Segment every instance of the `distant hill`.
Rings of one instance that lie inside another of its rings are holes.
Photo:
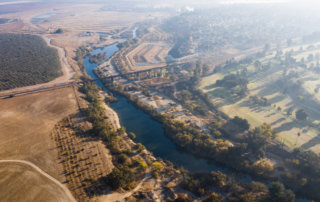
[[[15,34],[0,34],[0,90],[3,90],[42,83],[50,81],[61,75],[61,66],[57,50],[48,46],[44,40],[41,37],[33,35]]]

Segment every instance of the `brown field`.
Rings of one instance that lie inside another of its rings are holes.
[[[143,43],[141,44],[129,53],[127,54],[126,58],[128,62],[130,70],[132,71],[136,71],[148,69],[156,67],[165,66],[166,64],[165,60],[165,56],[167,55],[170,48],[169,45],[164,42],[161,42],[157,43]],[[136,64],[139,63],[146,63],[142,65],[140,65]]]
[[[55,142],[51,140],[50,134],[56,123],[66,116],[77,111],[77,107],[73,89],[71,88],[65,88],[56,90],[16,97],[8,99],[0,100],[0,160],[23,160],[31,162],[50,175],[61,182],[65,181],[62,165],[58,163],[57,157],[58,153],[55,147]],[[6,189],[2,189],[1,192],[6,191]],[[19,182],[17,178],[16,180],[17,184]],[[24,196],[26,194],[21,192]]]
[[[0,186],[1,190],[0,193],[0,197],[1,201],[68,201],[68,198],[63,190],[50,180],[36,171],[36,170],[31,167],[30,166],[18,163],[0,163]]]
[[[88,131],[91,125],[86,122],[86,116],[81,113],[77,113],[66,118],[59,122],[55,127],[52,133],[52,137],[55,141],[58,149],[59,159],[63,165],[68,187],[78,201],[87,201],[96,195],[106,193],[105,186],[102,189],[99,182],[99,178],[105,176],[111,172],[113,167],[112,161],[112,157],[102,142],[88,135]]]

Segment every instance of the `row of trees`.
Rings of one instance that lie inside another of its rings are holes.
[[[118,147],[117,133],[118,134],[125,132],[123,128],[118,131],[114,131],[106,122],[105,117],[105,109],[102,104],[103,101],[100,99],[98,93],[100,89],[94,82],[86,82],[79,90],[86,94],[86,99],[89,103],[87,111],[88,120],[92,123],[92,127],[91,134],[97,137],[102,139],[103,141],[113,154],[115,167],[109,175],[101,178],[100,180],[103,184],[107,184],[113,189],[123,188],[126,189],[131,189],[132,182],[136,179],[136,176],[130,167],[127,166],[132,164],[127,162],[128,158]]]
[[[58,54],[56,49],[47,46],[46,42],[40,36],[21,34],[0,34],[0,90],[4,90],[24,86],[32,85],[40,83],[48,82],[61,75],[61,66]]]

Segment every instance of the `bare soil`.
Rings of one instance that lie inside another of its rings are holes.
[[[57,152],[54,143],[50,138],[50,134],[56,122],[57,122],[67,115],[77,111],[77,106],[72,87],[40,93],[16,97],[8,99],[0,100],[0,160],[26,160],[32,162],[58,180],[63,181],[62,168],[57,161]]]
[[[0,195],[1,201],[53,201],[69,201],[67,196],[63,189],[62,189],[50,180],[31,167],[27,165],[18,163],[0,163],[0,186],[1,190]]]

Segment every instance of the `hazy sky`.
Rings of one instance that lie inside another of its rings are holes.
[[[220,0],[220,3],[225,4],[245,4],[262,3],[290,3],[306,5],[307,4],[320,4],[320,1],[318,0],[284,0]]]

